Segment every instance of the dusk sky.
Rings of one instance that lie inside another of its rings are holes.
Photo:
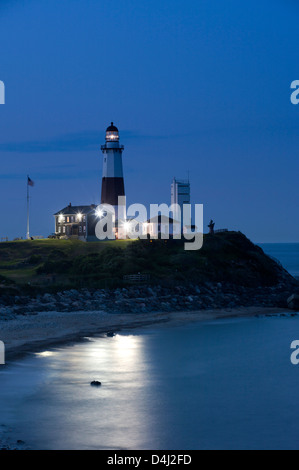
[[[204,203],[205,227],[213,217],[217,228],[240,230],[256,242],[299,242],[298,198],[299,154],[299,107],[290,104],[291,82],[299,78],[298,54],[299,32],[299,4],[294,0],[253,0],[247,3],[236,0],[116,0],[109,2],[90,0],[0,1],[0,78],[6,85],[6,104],[0,107],[0,150],[1,154],[0,193],[1,216],[0,237],[26,237],[26,174],[36,183],[32,189],[31,234],[47,236],[55,230],[53,214],[67,205],[100,203],[102,160],[100,146],[104,144],[106,127],[113,121],[119,127],[121,143],[125,145],[123,157],[126,190],[128,203],[170,203],[170,185],[173,177],[186,178],[190,171],[192,203]]]

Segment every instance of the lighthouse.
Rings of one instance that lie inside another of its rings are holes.
[[[106,131],[106,143],[101,148],[103,155],[103,168],[102,185],[101,204],[108,204],[115,207],[118,205],[118,196],[125,196],[125,192],[123,172],[122,155],[124,148],[119,142],[119,132],[117,127],[115,127],[113,121]]]

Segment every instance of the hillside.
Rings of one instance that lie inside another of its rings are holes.
[[[291,284],[296,282],[276,261],[265,255],[262,249],[254,244],[239,232],[228,232],[213,235],[205,235],[203,248],[197,252],[185,251],[183,241],[166,241],[158,240],[150,242],[146,240],[126,241],[114,241],[94,243],[85,243],[77,241],[42,240],[5,243],[0,243],[0,275],[20,287],[29,290],[69,288],[91,288],[112,287],[124,284],[123,277],[127,275],[141,273],[149,275],[151,284],[159,283],[173,285],[194,282],[227,282],[246,287],[274,286],[281,282]],[[5,289],[9,288],[6,281]]]

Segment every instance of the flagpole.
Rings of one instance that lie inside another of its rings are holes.
[[[27,235],[26,237],[28,241],[30,238],[30,218],[29,197],[29,178],[27,175]]]

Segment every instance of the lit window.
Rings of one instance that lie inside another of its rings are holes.
[[[59,233],[61,233],[61,227],[58,228]]]
[[[71,222],[70,221],[70,217],[67,217],[67,223]]]
[[[63,233],[66,233],[66,228],[67,227],[63,226]]]

